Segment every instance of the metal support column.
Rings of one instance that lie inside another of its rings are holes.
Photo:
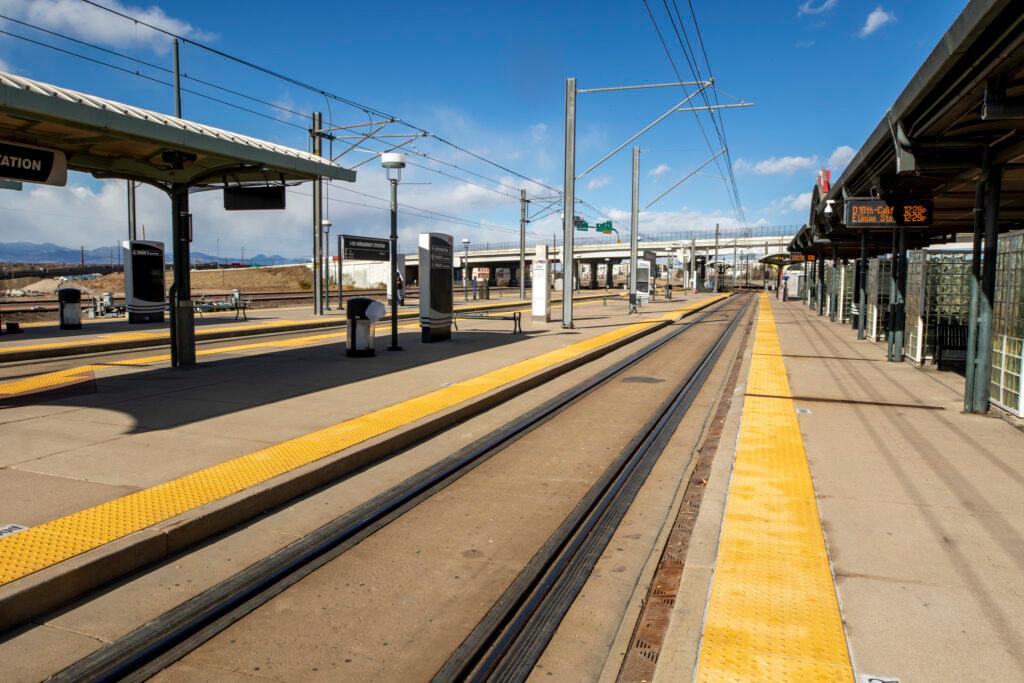
[[[887,353],[887,360],[892,361],[894,360],[895,309],[898,274],[898,261],[897,254],[898,240],[897,231],[894,227],[892,231],[892,242],[889,273],[889,294],[888,313],[886,329]]]
[[[398,288],[398,251],[397,213],[398,209],[397,196],[398,178],[390,178],[390,236],[389,240],[390,246],[390,259],[389,276],[391,280],[390,290],[391,294],[391,316],[390,325],[391,331],[389,351],[402,351],[398,343],[398,307],[399,303]]]
[[[983,155],[982,171],[976,184],[975,203],[973,211],[973,235],[971,273],[969,281],[969,303],[967,348],[965,354],[965,378],[964,411],[970,413],[974,412],[974,384],[976,369],[979,294],[981,289],[982,242],[985,223],[985,187],[989,170],[989,151],[986,146]]]
[[[861,235],[860,259],[858,265],[859,276],[858,297],[858,307],[857,336],[858,340],[864,340],[866,336],[867,300],[867,291],[866,282],[868,273],[867,252],[867,234],[865,230]]]
[[[838,305],[839,301],[838,297],[839,291],[837,284],[839,273],[839,263],[837,247],[832,246],[832,261],[833,265],[832,276],[832,281],[829,294],[830,304],[829,319],[834,322],[838,322]]]
[[[996,166],[989,169],[985,191],[985,229],[981,276],[978,300],[978,321],[975,354],[974,401],[972,413],[987,413],[990,395],[993,346],[993,317],[998,249],[999,209],[1003,167]]]
[[[313,251],[312,255],[313,299],[314,315],[323,315],[323,261],[322,250],[323,246],[322,231],[322,219],[323,207],[321,178],[314,178],[313,187]],[[312,114],[312,127],[311,131],[313,155],[321,156],[322,150],[322,142],[320,134],[322,127],[322,115],[319,111]]]
[[[137,240],[137,215],[136,192],[135,181],[128,179],[127,184],[128,229],[128,240]]]
[[[817,271],[817,275],[816,302],[817,316],[823,316],[825,307],[825,296],[826,292],[825,281],[825,261],[820,251],[816,255]]]
[[[525,300],[526,262],[525,250],[526,236],[526,227],[528,220],[528,206],[529,202],[526,198],[526,190],[521,188],[520,197],[521,208],[520,217],[519,270],[518,274],[519,292],[519,296],[520,300]]]
[[[188,186],[184,184],[174,184],[171,189],[172,233],[173,255],[173,296],[170,303],[172,316],[172,365],[176,367],[195,365],[196,359],[193,305],[190,292],[190,262],[191,218],[189,212]]]
[[[576,112],[576,79],[572,77],[566,79],[565,106],[564,186],[563,199],[563,232],[562,265],[563,277],[562,290],[562,328],[573,329],[573,293],[572,280],[573,270],[575,198],[575,134]]]
[[[636,275],[638,255],[638,231],[639,209],[639,181],[640,147],[634,146],[632,150],[631,212],[630,235],[629,282],[628,288],[629,308],[630,313],[636,311],[637,301],[637,279]]]
[[[906,315],[905,311],[907,276],[906,228],[897,228],[897,252],[894,267],[898,266],[898,274],[896,280],[896,294],[894,310],[894,320],[889,321],[893,327],[892,358],[889,359],[894,362],[904,362],[904,343]]]

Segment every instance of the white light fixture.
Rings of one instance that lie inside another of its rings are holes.
[[[385,169],[389,180],[400,181],[401,177],[401,171],[406,165],[405,155],[399,152],[385,152],[381,154],[381,166]]]
[[[463,238],[461,241],[463,245],[468,245],[470,244],[470,240],[467,238]]]

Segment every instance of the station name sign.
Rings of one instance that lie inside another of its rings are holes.
[[[386,239],[345,235],[343,239],[343,258],[348,260],[389,261],[389,241]]]
[[[14,180],[60,186],[67,185],[67,162],[64,152],[17,143],[0,141],[0,178]]]
[[[927,226],[932,224],[934,208],[932,200],[922,200],[904,201],[891,203],[881,199],[871,198],[848,198],[844,204],[844,224],[849,228],[881,228]]]

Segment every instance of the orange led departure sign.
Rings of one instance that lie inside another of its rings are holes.
[[[880,228],[926,226],[931,225],[933,214],[933,202],[929,200],[922,200],[891,203],[876,198],[849,198],[844,203],[844,224],[849,228]]]

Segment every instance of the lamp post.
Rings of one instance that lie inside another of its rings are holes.
[[[381,165],[385,169],[390,185],[390,207],[391,211],[390,230],[390,267],[391,317],[391,343],[387,350],[392,351],[398,351],[402,350],[398,343],[398,298],[397,283],[398,273],[397,242],[398,238],[397,227],[397,211],[398,207],[397,190],[401,175],[401,170],[406,164],[404,154],[397,152],[387,152],[381,154]]]
[[[329,235],[332,222],[327,219],[322,219],[321,224],[324,232],[325,240],[325,268],[326,272],[324,289],[325,291],[325,302],[324,306],[325,310],[330,310],[330,291],[331,265],[329,251],[330,242]]]
[[[470,241],[467,237],[461,240],[464,250],[464,274],[463,278],[464,282],[464,297],[465,301],[469,300],[468,294],[469,292],[469,276],[470,272],[469,265],[469,249]]]

